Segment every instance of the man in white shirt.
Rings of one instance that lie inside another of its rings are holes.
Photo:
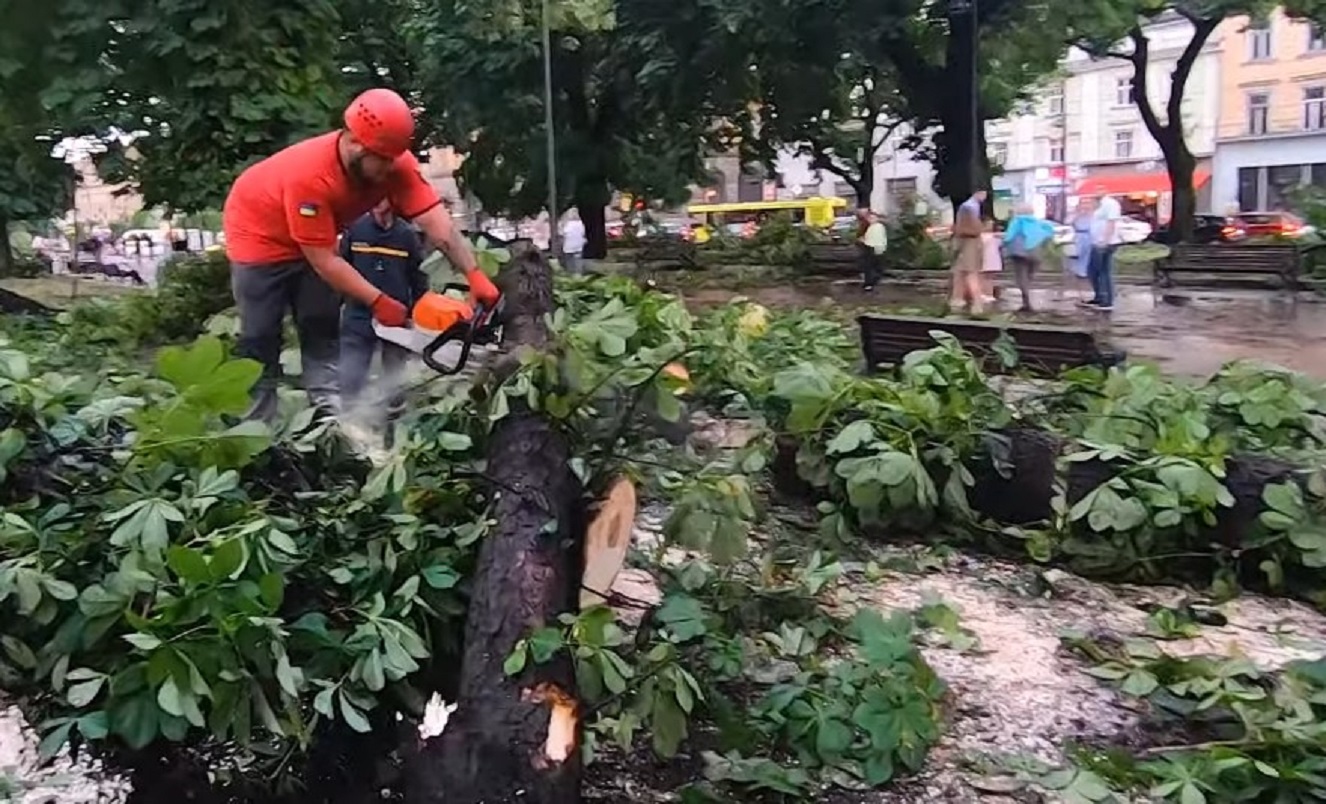
[[[861,231],[858,243],[863,275],[863,289],[868,292],[873,291],[879,279],[882,268],[883,255],[887,249],[887,230],[881,219],[873,210],[863,209],[858,212]]]
[[[586,243],[586,229],[575,208],[571,208],[565,214],[560,232],[560,239],[562,248],[561,263],[564,269],[572,275],[580,275],[583,269],[582,262],[582,253]]]
[[[1104,311],[1112,311],[1114,302],[1114,288],[1113,273],[1115,252],[1122,243],[1122,233],[1119,228],[1122,212],[1119,202],[1111,196],[1102,193],[1097,200],[1091,223],[1091,234],[1092,248],[1088,274],[1093,290],[1093,297],[1082,306]]]

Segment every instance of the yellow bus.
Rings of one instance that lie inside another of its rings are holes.
[[[848,202],[841,198],[810,197],[796,200],[690,205],[686,211],[692,217],[701,219],[701,225],[696,233],[698,242],[706,242],[712,233],[726,227],[732,234],[740,234],[743,226],[756,223],[768,216],[780,213],[789,213],[795,223],[826,229],[833,225],[838,210],[845,208]]]

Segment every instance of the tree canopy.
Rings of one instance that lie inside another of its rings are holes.
[[[1146,129],[1162,150],[1173,195],[1171,227],[1181,241],[1190,238],[1197,204],[1194,178],[1196,159],[1188,144],[1181,106],[1196,62],[1214,32],[1225,20],[1245,15],[1255,19],[1267,17],[1275,8],[1282,6],[1293,17],[1326,20],[1326,4],[1320,0],[1296,0],[1287,4],[1266,0],[1205,0],[1196,3],[1185,0],[1108,0],[1091,5],[1092,13],[1083,14],[1080,5],[1067,4],[1059,11],[1069,21],[1069,41],[1097,58],[1121,58],[1132,64],[1132,96]],[[1151,81],[1151,42],[1144,25],[1167,18],[1187,20],[1192,31],[1170,74],[1169,84],[1162,93]]]
[[[705,178],[704,154],[725,135],[722,119],[743,109],[743,51],[737,45],[742,9],[714,0],[686,0],[672,4],[619,0],[612,15],[605,14],[601,4],[557,4],[552,21],[553,104],[559,178],[559,208],[575,204],[586,222],[591,255],[604,247],[603,210],[614,189],[649,199],[680,203],[688,196],[688,185]],[[467,155],[460,177],[491,214],[533,215],[546,206],[547,167],[544,120],[542,54],[537,3],[465,3],[449,0],[430,7],[424,66],[424,104],[443,111],[442,138]]]

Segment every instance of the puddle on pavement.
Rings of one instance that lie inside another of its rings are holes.
[[[1028,316],[1014,313],[1021,300],[1017,290],[1008,290],[992,311],[997,318],[1089,327],[1116,348],[1125,349],[1133,359],[1153,360],[1175,374],[1209,376],[1230,360],[1250,359],[1270,362],[1326,380],[1326,300],[1309,293],[1291,294],[1275,290],[1156,290],[1148,286],[1122,284],[1114,311],[1109,315],[1080,309],[1081,290],[1066,286],[1054,278],[1033,288],[1033,302],[1039,312]],[[845,317],[874,310],[938,315],[945,309],[946,277],[940,273],[933,279],[882,284],[873,294],[864,294],[857,279],[817,279],[735,289],[713,288],[677,289],[688,304],[700,308],[715,306],[742,295],[774,308],[830,309]]]

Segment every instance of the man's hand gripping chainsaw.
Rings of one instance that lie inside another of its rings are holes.
[[[444,375],[455,375],[465,368],[473,346],[493,344],[499,341],[503,298],[481,273],[482,282],[477,284],[471,276],[472,286],[449,284],[440,292],[427,291],[416,303],[412,311],[412,327],[393,328],[374,325],[379,337],[420,354],[427,366]],[[450,366],[437,354],[449,346],[458,353]],[[451,290],[468,294],[468,301],[446,295]]]

